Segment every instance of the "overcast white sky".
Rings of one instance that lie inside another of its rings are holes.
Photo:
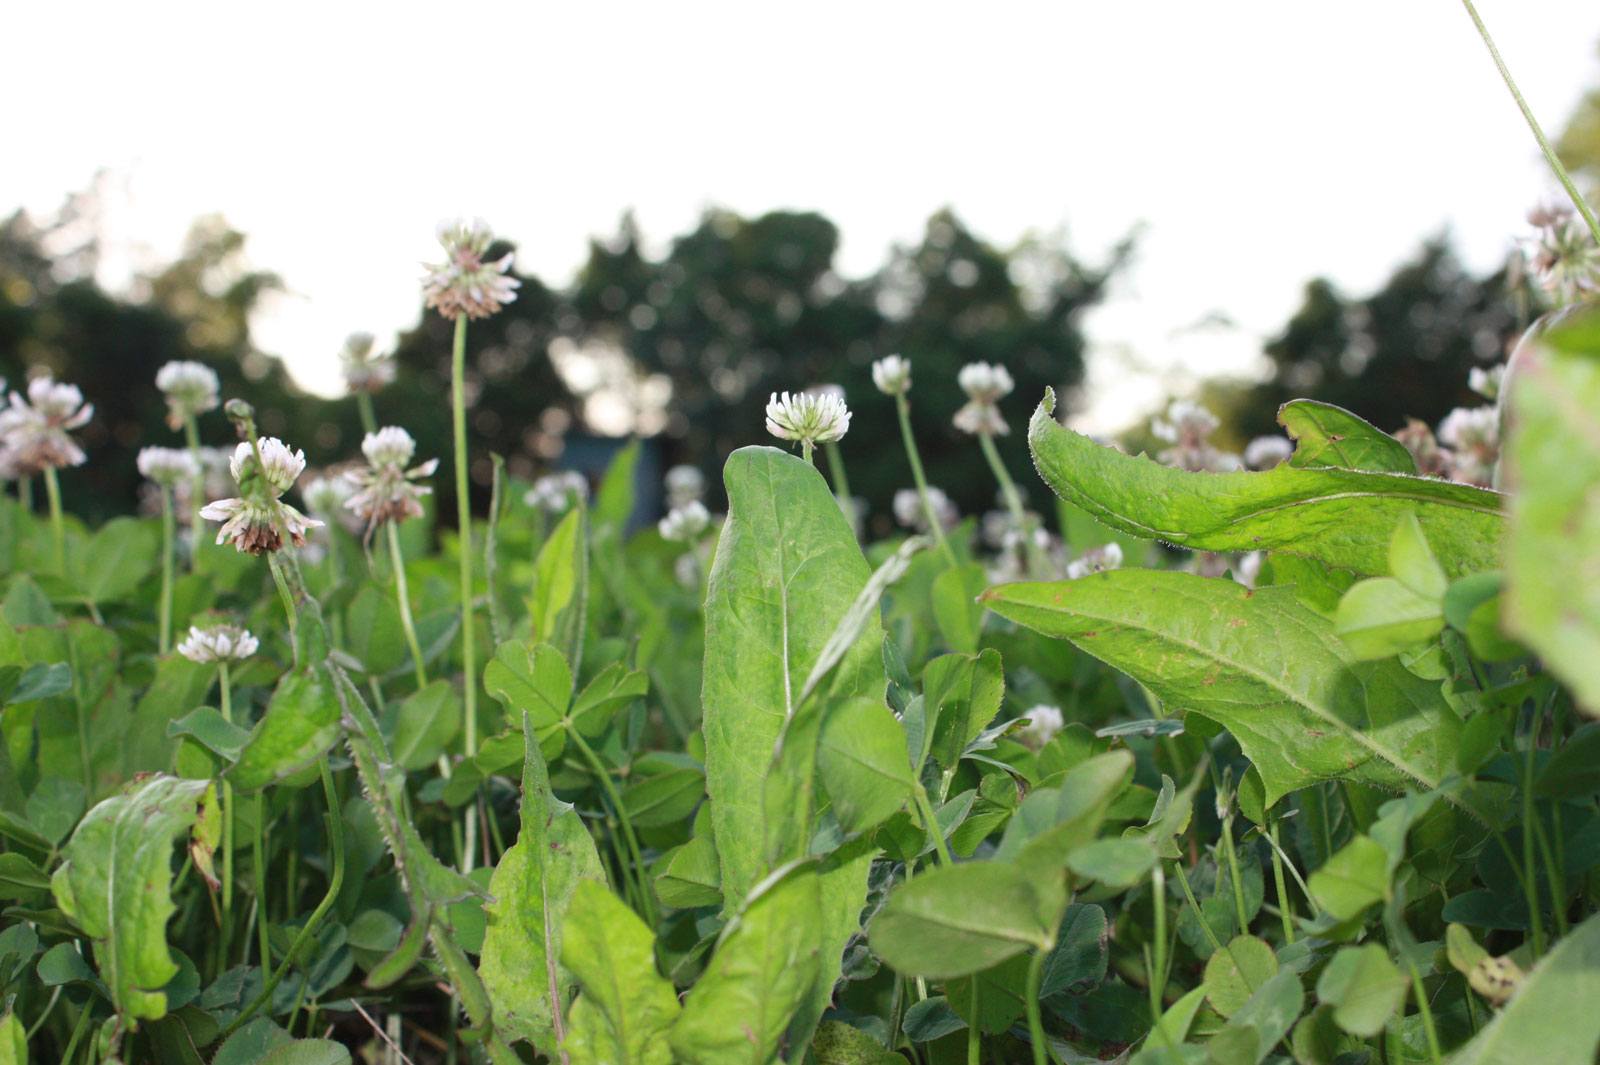
[[[478,214],[521,245],[522,268],[564,284],[595,233],[610,233],[625,207],[661,242],[686,229],[709,203],[751,213],[782,207],[822,210],[843,229],[842,270],[857,275],[879,264],[891,243],[915,240],[928,213],[947,203],[996,243],[1064,224],[1076,251],[1092,259],[1139,222],[1146,227],[1137,264],[1109,306],[1094,314],[1090,427],[1127,423],[1160,394],[1157,376],[1252,370],[1262,338],[1283,324],[1308,277],[1325,273],[1353,292],[1375,285],[1427,235],[1449,226],[1473,265],[1493,266],[1521,231],[1524,210],[1555,187],[1458,0],[1162,0],[1032,3],[456,3],[98,4],[51,0],[9,10],[4,86],[12,156],[0,164],[0,208],[50,209],[105,167],[126,191],[107,219],[121,259],[171,254],[194,215],[219,210],[249,235],[253,263],[282,273],[293,294],[261,317],[257,338],[312,389],[336,389],[339,341],[358,328],[386,336],[416,320],[418,262],[433,257],[432,228],[441,217]],[[1480,9],[1545,127],[1556,132],[1586,86],[1599,82],[1600,5],[1591,0],[1480,0]],[[1214,310],[1240,324],[1236,332],[1184,332]]]

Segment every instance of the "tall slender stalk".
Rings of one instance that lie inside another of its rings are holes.
[[[1292,900],[1288,894],[1285,876],[1285,863],[1278,840],[1279,830],[1277,817],[1270,820],[1268,836],[1271,846],[1274,882],[1286,945],[1296,942],[1295,918]]]
[[[222,909],[225,922],[231,911],[234,889],[234,870],[235,806],[231,782],[225,776],[221,783],[223,868],[222,887]],[[233,720],[231,693],[231,680],[228,662],[224,660],[219,663],[219,680],[221,713],[224,720],[231,724]]]
[[[472,536],[464,387],[467,317],[462,315],[456,318],[452,351],[452,409],[455,483],[457,500],[459,597],[461,606],[462,652],[464,675],[464,753],[468,759],[475,755],[478,743],[478,727],[476,707],[477,681],[475,659],[472,556]],[[470,871],[476,860],[476,803],[467,808],[462,871]]]
[[[942,864],[947,866],[955,864],[936,816],[929,801],[925,790],[919,781],[913,791],[913,798],[926,833],[931,837],[937,854]]]
[[[1035,949],[1029,962],[1025,999],[1025,1007],[1028,1023],[1033,1065],[1047,1065],[1047,1056],[1045,1038],[1040,1011],[1040,994],[1043,964],[1046,957],[1046,951]],[[979,976],[975,974],[972,978],[975,985]],[[979,1018],[974,1016],[975,1025]]]
[[[376,419],[373,401],[370,393],[363,391],[356,391],[356,398],[360,420],[365,433],[376,433],[378,427]]]
[[[171,650],[173,595],[175,560],[175,524],[173,490],[163,485],[160,489],[162,509],[162,579],[159,606],[159,653],[164,656]]]
[[[190,572],[199,572],[201,554],[204,542],[202,531],[206,526],[198,514],[206,503],[204,490],[205,480],[197,418],[191,414],[185,417],[184,427],[186,446],[193,461],[196,472],[191,483],[189,517],[192,534]]]
[[[1472,0],[1461,0],[1505,84],[1534,136],[1546,161],[1588,227],[1596,242],[1600,244],[1600,221],[1575,185],[1519,89]]]
[[[849,483],[840,449],[837,441],[828,441],[823,443],[823,448],[829,468],[831,481],[835,496],[848,519],[852,517],[851,506],[853,506]]]
[[[1229,871],[1239,935],[1249,935],[1249,919],[1232,831],[1232,810],[1220,819],[1221,833],[1221,843]]]
[[[905,394],[901,393],[895,396],[897,415],[903,442],[921,505],[925,521],[951,566],[956,564],[955,555],[945,535],[943,524],[933,506],[924,470],[910,421],[909,402]]]
[[[414,624],[410,605],[404,559],[398,535],[397,522],[391,520],[385,523],[392,570],[394,574],[397,601],[403,630],[412,656],[418,691],[428,684],[422,653]]]
[[[53,543],[55,564],[58,573],[64,575],[66,571],[64,522],[58,476],[55,468],[46,466],[43,473],[47,493]]]

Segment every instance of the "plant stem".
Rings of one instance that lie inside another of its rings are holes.
[[[1286,945],[1296,942],[1295,923],[1292,901],[1288,896],[1285,877],[1284,861],[1278,841],[1278,821],[1274,817],[1269,824],[1269,838],[1271,846],[1274,881]]]
[[[1533,791],[1539,708],[1535,706],[1530,709],[1528,729],[1525,738],[1525,751],[1522,784],[1522,808],[1523,830],[1522,877],[1529,915],[1534,961],[1544,955],[1545,939],[1537,887],[1534,822],[1536,815]]]
[[[850,509],[852,506],[850,488],[840,448],[837,442],[829,441],[822,445],[828,463],[832,485],[835,496],[847,517],[851,517]]]
[[[1472,0],[1462,0],[1465,7],[1508,89],[1532,132],[1548,164],[1588,227],[1596,242],[1600,244],[1600,221],[1576,187],[1520,91]]]
[[[64,576],[66,572],[64,522],[58,476],[54,467],[46,467],[43,472],[47,494],[56,568],[58,573]]]
[[[468,318],[463,314],[456,319],[452,351],[452,413],[458,528],[459,597],[461,606],[464,703],[465,717],[463,739],[465,757],[475,756],[478,742],[476,704],[477,678],[475,665],[471,512],[464,387],[464,368]],[[467,812],[462,872],[470,872],[473,867],[476,849],[475,805],[470,805]]]
[[[418,691],[428,684],[422,653],[414,625],[409,599],[404,559],[398,535],[397,522],[391,520],[385,522],[392,569],[395,577],[396,596],[403,630],[413,659]]]
[[[330,848],[332,852],[332,870],[325,895],[297,933],[278,968],[274,970],[256,997],[216,1038],[220,1041],[233,1033],[265,1005],[301,951],[317,930],[341,891],[344,879],[346,860],[340,804],[326,756],[322,756],[318,763],[328,809],[328,824]]]
[[[599,782],[621,826],[623,835],[632,859],[633,870],[640,883],[640,901],[644,910],[643,916],[651,927],[655,925],[657,917],[649,889],[643,886],[644,865],[642,854],[631,821],[606,768],[576,728],[568,727],[567,734],[572,739]]]
[[[1414,962],[1408,962],[1414,995],[1421,1018],[1430,1054],[1432,1065],[1442,1065],[1442,1055],[1435,1024],[1420,973]]]
[[[252,845],[256,899],[255,904],[259,954],[258,963],[264,972],[271,964],[269,929],[269,914],[266,889],[266,870],[264,856],[265,811],[264,794],[257,793],[255,808],[255,823]]]
[[[1181,862],[1174,862],[1174,868],[1178,874],[1179,880],[1187,903],[1193,912],[1214,951],[1219,951],[1223,949],[1223,945],[1211,927],[1193,892],[1185,871]]]
[[[942,522],[933,507],[924,470],[910,421],[909,401],[902,392],[895,397],[897,413],[903,442],[921,504],[925,521],[951,565],[956,565],[955,555],[946,537]]]
[[[1239,935],[1249,935],[1249,919],[1231,827],[1232,813],[1220,818],[1221,830],[1221,844],[1224,851],[1230,875],[1230,884],[1234,900]]]
[[[1040,991],[1045,951],[1036,949],[1031,957],[1028,971],[1025,1004],[1031,1044],[1033,1065],[1047,1065],[1046,1046],[1040,1011]],[[975,984],[979,975],[975,974],[972,978]]]
[[[190,572],[198,572],[203,541],[202,531],[204,527],[203,520],[199,516],[199,512],[207,502],[204,498],[205,475],[202,463],[200,441],[197,419],[194,415],[187,415],[184,426],[186,445],[196,470],[191,484],[190,501],[190,519],[192,535]]]
[[[974,973],[971,977],[969,1002],[971,1018],[968,1025],[967,1038],[967,1065],[980,1065],[980,1016],[979,1012],[980,994],[979,973]]]
[[[235,837],[234,804],[231,782],[224,778],[221,785],[223,866],[222,908],[225,921],[231,911],[234,883],[234,841]],[[228,663],[222,660],[219,664],[219,678],[221,713],[224,720],[230,724],[233,720],[231,697],[231,681]]]
[[[935,814],[931,807],[925,790],[919,781],[913,791],[913,797],[926,832],[932,839],[937,854],[942,864],[948,866],[954,863]]]
[[[371,394],[365,391],[357,391],[356,398],[361,424],[365,433],[375,433],[378,427]]]
[[[803,460],[809,465],[813,465],[814,442],[808,438],[802,438],[801,443]]]
[[[159,607],[159,653],[164,656],[170,651],[172,630],[173,592],[175,559],[175,523],[173,494],[171,488],[163,487],[160,490],[162,506],[162,580]]]
[[[1167,924],[1165,870],[1162,862],[1158,861],[1152,868],[1151,875],[1153,919],[1154,961],[1149,977],[1152,1015],[1152,1025],[1160,1027],[1167,976]],[[1166,1036],[1168,1046],[1173,1045],[1170,1036]]]
[[[289,587],[278,551],[268,554],[270,572],[272,576],[281,602],[286,614],[294,656],[297,663],[299,653],[297,612],[295,608],[295,598]]]

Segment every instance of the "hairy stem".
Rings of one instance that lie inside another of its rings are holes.
[[[420,642],[417,636],[410,605],[404,559],[398,535],[397,522],[391,520],[385,523],[392,570],[395,578],[396,597],[403,629],[412,656],[418,691],[428,684]]]
[[[467,317],[463,315],[456,318],[452,351],[452,413],[458,529],[458,570],[461,613],[464,702],[465,717],[463,739],[465,757],[470,759],[477,752],[478,726],[476,709],[477,677],[475,665],[471,511],[464,386]],[[475,804],[468,806],[462,872],[469,872],[474,865],[476,849],[475,808]]]

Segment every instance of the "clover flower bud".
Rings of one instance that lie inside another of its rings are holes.
[[[528,505],[551,514],[563,513],[576,503],[586,501],[589,495],[589,485],[587,479],[576,471],[564,471],[539,477],[523,498]]]
[[[217,408],[220,402],[220,381],[215,371],[205,364],[190,360],[178,360],[165,363],[158,371],[156,377],[157,388],[164,394],[168,410],[167,425],[174,430],[181,429],[189,419]]]
[[[352,393],[375,394],[394,381],[396,371],[394,362],[388,353],[374,352],[375,338],[369,333],[355,333],[348,336],[341,354],[342,368],[347,389]]]
[[[881,393],[891,396],[897,396],[907,393],[912,385],[910,361],[899,354],[891,354],[875,361],[872,365],[871,371],[874,384]]]
[[[1007,435],[1010,428],[997,408],[998,401],[1014,390],[1014,382],[1005,367],[984,362],[967,363],[958,373],[958,384],[968,396],[968,401],[952,418],[956,428],[969,434],[986,436]]]
[[[438,231],[438,238],[446,253],[446,262],[428,265],[422,282],[425,304],[447,319],[488,317],[515,300],[520,281],[509,274],[514,256],[509,253],[495,260],[484,261],[494,236],[482,220],[458,221],[443,224]]]
[[[136,461],[140,474],[162,488],[171,489],[180,484],[192,481],[199,473],[199,468],[192,454],[185,449],[151,446],[139,450]]]
[[[830,392],[794,393],[772,393],[766,408],[766,427],[768,432],[778,439],[799,441],[808,446],[841,439],[848,430],[852,416],[841,394]]]
[[[93,416],[93,405],[84,403],[82,393],[76,386],[56,382],[48,375],[35,378],[27,387],[27,398],[14,391],[10,393],[8,406],[0,410],[0,449],[4,454],[3,464],[20,477],[28,477],[46,470],[81,465],[87,458],[70,433],[86,425]]]
[[[692,501],[682,506],[673,508],[657,525],[662,537],[669,541],[683,543],[694,543],[710,525],[710,515],[704,505],[697,501]]]
[[[232,625],[219,625],[203,628],[191,626],[187,638],[177,645],[176,650],[190,661],[201,664],[221,662],[240,661],[254,655],[259,648],[259,641],[248,630]]]
[[[1266,470],[1278,466],[1289,458],[1293,450],[1293,444],[1287,437],[1276,435],[1267,435],[1254,438],[1246,447],[1243,457],[1246,466],[1254,470]]]
[[[1043,704],[1033,706],[1027,711],[1026,722],[1015,734],[1018,741],[1035,750],[1042,749],[1064,726],[1064,715],[1059,707]]]

